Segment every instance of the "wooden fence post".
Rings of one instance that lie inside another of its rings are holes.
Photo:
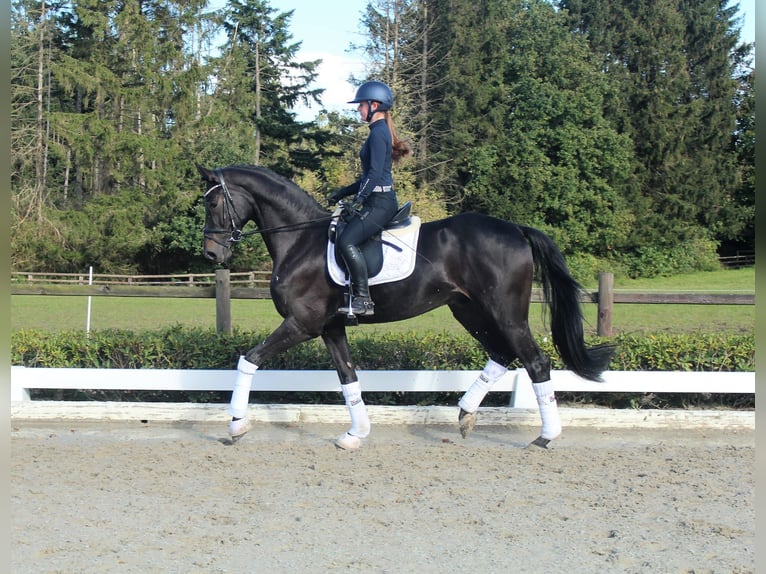
[[[614,300],[614,277],[612,273],[606,272],[599,273],[598,302],[597,336],[612,337],[612,311]]]
[[[230,269],[216,269],[216,287],[215,291],[216,299],[216,328],[219,333],[232,334],[231,309],[231,294]]]

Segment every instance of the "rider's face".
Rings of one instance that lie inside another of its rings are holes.
[[[357,109],[361,117],[362,121],[367,121],[368,114],[368,110],[370,106],[370,102],[364,101],[359,103]],[[377,102],[372,102],[372,112],[374,113],[377,108]]]

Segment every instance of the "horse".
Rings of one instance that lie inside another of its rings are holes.
[[[480,402],[517,357],[528,373],[537,398],[542,424],[540,435],[529,444],[545,448],[560,435],[562,428],[550,372],[550,359],[541,351],[530,330],[528,318],[533,283],[541,283],[544,302],[549,310],[552,341],[566,367],[585,380],[601,381],[615,348],[606,342],[588,347],[585,343],[580,302],[581,285],[571,276],[562,254],[551,238],[537,229],[475,212],[467,212],[422,224],[417,240],[415,269],[405,279],[369,286],[375,305],[374,314],[355,316],[361,323],[384,323],[412,318],[447,304],[456,320],[477,340],[489,356],[486,366],[458,402],[458,428],[464,439],[475,427]],[[351,420],[350,429],[335,439],[337,448],[352,450],[360,447],[372,428],[346,337],[347,317],[339,312],[347,293],[330,279],[327,268],[327,240],[331,213],[294,182],[264,167],[234,165],[213,170],[196,165],[204,183],[205,225],[203,232],[203,256],[212,263],[225,264],[232,255],[232,247],[247,234],[260,233],[274,264],[270,284],[271,299],[283,321],[266,339],[240,356],[228,411],[231,416],[228,429],[233,444],[252,428],[246,416],[250,391],[257,367],[272,357],[300,343],[321,337],[334,363]],[[242,231],[247,222],[255,222],[255,231]]]

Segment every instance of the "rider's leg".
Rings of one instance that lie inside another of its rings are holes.
[[[374,314],[373,310],[374,304],[370,297],[368,282],[368,274],[366,262],[360,249],[356,245],[350,244],[341,244],[340,250],[349,272],[351,280],[351,313],[356,314]],[[348,308],[341,311],[348,313]]]
[[[397,208],[396,196],[392,193],[373,193],[366,201],[361,212],[350,218],[337,242],[341,254],[348,268],[351,279],[353,295],[351,305],[351,311],[355,314],[373,314],[373,303],[370,297],[368,285],[368,273],[365,259],[359,247],[368,239],[382,230],[384,226],[396,212]],[[341,308],[339,312],[348,314],[349,308]]]

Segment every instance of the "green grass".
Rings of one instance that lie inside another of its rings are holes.
[[[750,268],[713,271],[678,275],[671,277],[660,277],[645,279],[632,279],[624,277],[615,277],[615,289],[623,290],[688,291],[698,291],[713,292],[717,291],[730,292],[744,292],[753,293],[755,289],[755,267]],[[588,288],[597,288],[596,282]]]
[[[614,333],[705,332],[727,332],[738,333],[753,332],[755,327],[755,306],[746,305],[685,305],[615,304],[612,320]],[[91,300],[91,330],[122,329],[137,331],[176,325],[213,328],[216,322],[215,300],[93,296]],[[86,328],[88,298],[83,296],[60,296],[19,295],[11,297],[11,330],[34,329],[54,332]],[[615,277],[615,289],[621,290],[754,292],[755,270],[751,268],[691,274],[673,277],[636,280]],[[459,331],[463,328],[453,319],[448,308],[443,307],[417,318],[395,323],[359,326],[350,331],[357,334],[376,332],[428,332]],[[234,328],[257,331],[274,329],[281,321],[270,300],[233,300],[231,311]],[[583,304],[587,335],[595,335],[597,316],[596,304]],[[530,313],[530,325],[536,334],[544,333],[541,304],[533,304]]]

